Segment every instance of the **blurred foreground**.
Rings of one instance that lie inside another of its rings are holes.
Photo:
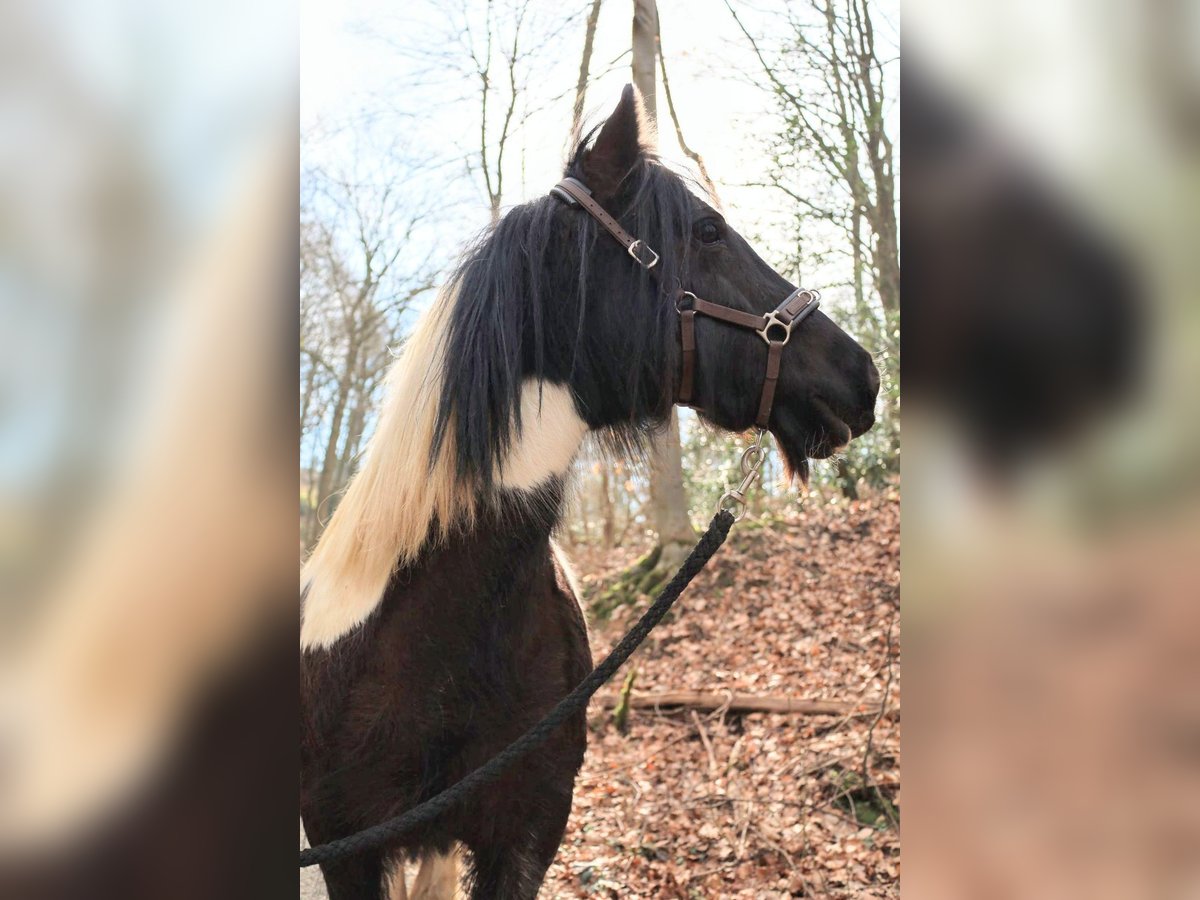
[[[1200,86],[1195,5],[1121,2],[984,6],[924,0],[906,6],[904,94],[904,276],[906,376],[903,601],[906,637],[904,885],[914,898],[1193,897],[1200,895],[1200,501],[1197,490],[1200,258]]]
[[[163,897],[289,896],[296,890],[291,836],[295,817],[294,400],[296,163],[294,13],[286,4],[148,4],[132,2],[7,4],[0,13],[0,209],[0,579],[0,897]]]

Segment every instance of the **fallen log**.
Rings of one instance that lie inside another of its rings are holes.
[[[758,712],[797,715],[824,715],[872,718],[880,714],[878,705],[860,704],[829,700],[817,700],[777,695],[755,695],[724,692],[678,691],[631,693],[624,697],[618,694],[599,694],[592,700],[602,708],[613,708],[622,702],[630,708],[665,710],[688,709],[707,711],[725,709],[731,712]],[[899,718],[899,709],[891,708],[884,713],[886,718],[894,720]]]

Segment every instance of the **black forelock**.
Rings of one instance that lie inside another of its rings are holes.
[[[443,385],[432,452],[435,459],[448,433],[453,432],[457,474],[489,488],[498,461],[505,457],[519,424],[522,381],[533,378],[570,386],[579,414],[610,443],[624,450],[640,445],[644,432],[669,412],[678,351],[669,289],[685,278],[691,221],[696,201],[686,181],[645,153],[605,205],[627,230],[661,254],[652,277],[588,214],[548,195],[513,208],[469,247],[451,278],[451,290],[444,294],[453,304],[445,356]],[[584,163],[593,132],[578,145],[565,174],[585,182]]]

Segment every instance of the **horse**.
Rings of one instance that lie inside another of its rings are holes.
[[[587,675],[592,665],[587,629],[569,565],[552,540],[563,513],[572,461],[587,438],[616,453],[637,453],[668,418],[686,373],[688,400],[703,421],[729,432],[744,432],[760,417],[775,437],[789,472],[806,479],[809,458],[827,457],[872,426],[879,379],[870,354],[822,313],[813,310],[786,336],[706,316],[687,323],[691,346],[684,348],[680,294],[750,319],[801,293],[763,261],[717,211],[647,147],[640,97],[627,85],[612,115],[577,143],[564,172],[592,207],[588,215],[562,191],[512,208],[467,251],[390,370],[386,399],[357,473],[302,571],[301,814],[313,845],[361,830],[413,807],[458,781],[525,732]],[[414,893],[425,898],[453,889],[456,847],[468,850],[467,884],[474,900],[535,898],[563,837],[586,744],[586,721],[581,712],[540,749],[426,829],[391,846],[321,866],[332,900],[385,896],[407,896],[402,863],[422,859]],[[774,358],[773,403],[765,401],[763,367]]]
[[[1000,485],[1031,459],[1051,457],[1089,434],[1136,392],[1143,363],[1148,322],[1142,305],[1138,271],[1119,245],[1093,225],[1037,169],[924,70],[908,60],[900,83],[905,135],[904,279],[910,302],[906,311],[906,384],[910,408],[932,411],[955,427],[975,469]]]

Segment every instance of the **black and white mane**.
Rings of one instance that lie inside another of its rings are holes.
[[[456,300],[449,327],[447,360],[470,361],[470,365],[448,365],[438,414],[435,453],[448,430],[454,431],[459,477],[475,479],[487,489],[521,424],[521,387],[530,378],[569,386],[581,415],[592,430],[604,429],[624,450],[667,414],[671,405],[671,374],[678,368],[677,341],[669,338],[676,314],[661,286],[685,281],[688,267],[688,238],[698,201],[686,181],[647,152],[624,179],[613,210],[631,230],[662,255],[652,274],[633,262],[594,220],[549,195],[513,208],[469,250],[452,279]],[[583,159],[591,140],[582,141],[565,174],[586,181]]]

